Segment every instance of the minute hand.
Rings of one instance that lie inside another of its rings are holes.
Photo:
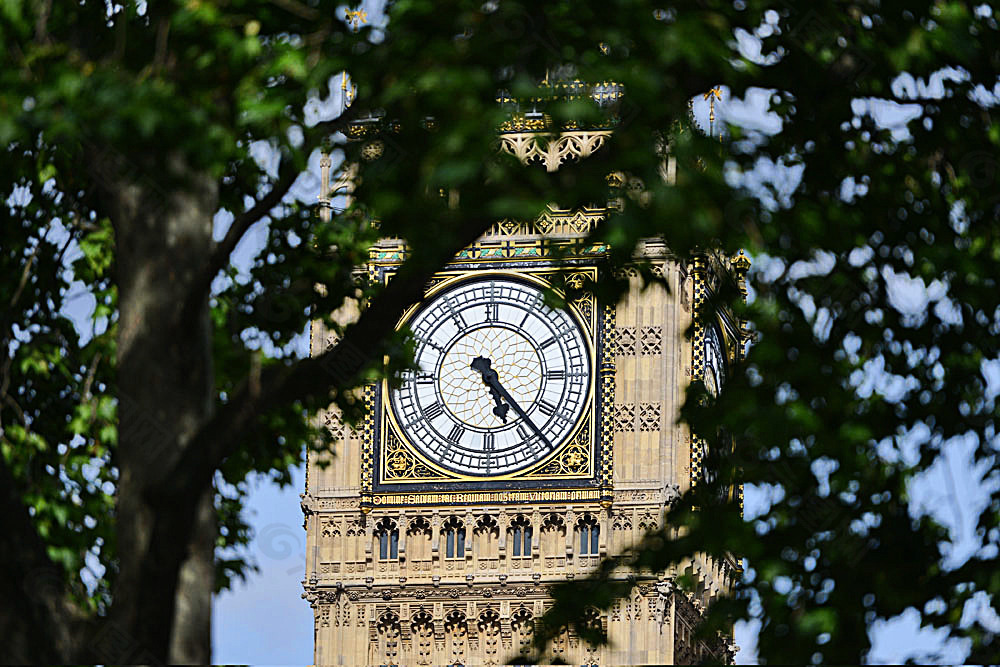
[[[553,447],[551,443],[542,432],[527,415],[506,389],[501,385],[496,374],[484,374],[484,382],[499,393],[514,410],[520,416],[521,416],[543,443],[551,450]]]

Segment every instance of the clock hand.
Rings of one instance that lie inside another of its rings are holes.
[[[492,370],[489,359],[478,357],[470,364],[471,368],[478,371],[482,374],[484,383],[489,387],[492,397],[496,403],[496,407],[493,410],[493,414],[499,417],[505,425],[507,413],[510,407],[502,402],[502,395],[498,389],[486,379],[489,377],[496,379],[498,386],[498,374]]]
[[[490,368],[490,359],[478,357],[472,361],[471,367],[482,374],[484,383],[490,388],[495,399],[498,393],[529,426],[539,438],[549,449],[553,448],[552,444],[538,427],[534,423],[499,381],[498,373]]]

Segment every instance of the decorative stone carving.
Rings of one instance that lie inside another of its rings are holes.
[[[417,664],[424,665],[429,665],[433,663],[434,636],[433,618],[431,614],[424,610],[419,610],[413,617],[411,623],[412,642]]]
[[[662,327],[658,326],[646,326],[641,328],[639,333],[640,351],[643,356],[661,355],[662,345]]]
[[[644,432],[660,431],[661,411],[660,403],[655,402],[653,403],[643,403],[639,404],[639,431]]]
[[[615,356],[634,356],[636,352],[636,331],[635,327],[617,327],[612,331],[611,340],[611,353]]]
[[[500,620],[500,616],[495,610],[487,609],[481,613],[477,622],[477,627],[478,633],[481,639],[481,650],[483,654],[485,664],[490,665],[499,664],[500,659],[499,652],[501,627]]]
[[[614,407],[614,432],[621,433],[635,432],[636,410],[635,404],[631,403],[617,403]]]
[[[515,156],[526,164],[536,163],[543,165],[550,172],[557,171],[560,166],[567,161],[582,159],[588,157],[602,146],[610,134],[610,131],[592,131],[580,130],[562,132],[556,135],[552,134],[531,132],[504,134],[500,136],[500,150]]]

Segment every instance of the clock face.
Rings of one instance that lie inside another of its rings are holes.
[[[415,338],[417,371],[403,373],[401,387],[390,392],[389,399],[395,419],[408,440],[430,460],[456,473],[479,476],[493,476],[516,472],[539,461],[561,445],[573,433],[584,412],[591,390],[591,360],[583,330],[568,312],[546,307],[541,289],[506,275],[465,281],[440,292],[425,303],[407,323]]]
[[[704,381],[708,392],[713,396],[717,396],[726,378],[726,367],[720,332],[716,326],[710,326],[705,333],[705,347],[704,351],[705,359]]]

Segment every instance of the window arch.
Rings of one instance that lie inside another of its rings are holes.
[[[487,609],[481,613],[477,623],[478,634],[482,642],[482,647],[486,660],[486,664],[497,664],[501,630],[500,616],[494,609]]]
[[[464,525],[461,520],[456,517],[452,516],[445,523],[442,528],[442,536],[445,542],[445,558],[460,558],[464,557],[466,531]]]
[[[360,562],[365,560],[365,527],[358,519],[347,523],[344,560],[348,562]]]
[[[606,630],[604,620],[600,611],[592,606],[585,609],[582,622],[582,627],[589,633],[598,633]]]
[[[557,514],[551,514],[547,516],[542,525],[541,532],[541,546],[543,553],[547,556],[565,556],[565,549],[566,525],[562,517]]]
[[[579,554],[593,556],[599,554],[599,547],[600,525],[596,518],[591,513],[585,513],[578,521],[576,526],[578,538],[579,550]]]
[[[431,526],[427,519],[423,517],[417,517],[411,521],[407,530],[407,543],[406,552],[409,560],[417,560],[422,561],[431,559]]]
[[[477,557],[484,558],[496,557],[497,543],[499,536],[499,527],[495,518],[489,515],[483,515],[477,520],[474,532],[475,541],[474,547]]]
[[[532,612],[524,607],[520,607],[511,615],[511,624],[513,644],[520,654],[526,654],[530,651],[532,638],[534,629],[534,621]]]
[[[430,613],[422,609],[413,615],[411,624],[412,640],[417,656],[417,664],[426,665],[432,664],[433,659],[434,641],[434,635],[433,618]]]
[[[378,556],[380,560],[394,560],[398,559],[398,546],[399,534],[398,527],[395,521],[389,518],[384,518],[375,525],[375,540],[378,547]]]
[[[462,611],[453,610],[444,617],[444,632],[451,660],[449,664],[456,666],[464,664],[468,639],[468,624],[466,615]]]
[[[511,521],[510,528],[508,533],[510,544],[510,553],[512,557],[530,557],[532,547],[533,529],[529,520],[525,517],[519,515]]]
[[[393,611],[389,610],[382,614],[378,619],[376,626],[378,637],[378,646],[379,658],[385,661],[384,664],[393,665],[397,664],[396,660],[399,654],[399,641],[401,630],[399,618]]]

